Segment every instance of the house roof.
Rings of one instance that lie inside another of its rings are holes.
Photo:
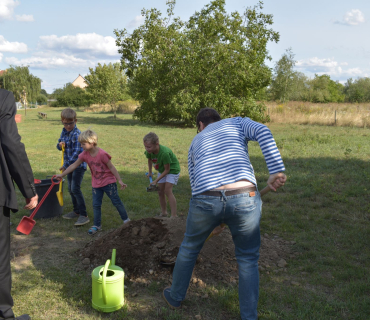
[[[85,79],[79,74],[79,76],[72,82],[72,86],[73,85],[76,87],[84,88],[88,86]]]
[[[85,81],[86,81],[84,77],[79,74],[79,76],[71,83],[73,83],[80,78],[81,78]]]

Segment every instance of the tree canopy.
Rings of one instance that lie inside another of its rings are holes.
[[[70,83],[68,83],[61,89],[55,89],[52,94],[52,97],[56,99],[56,103],[53,103],[53,106],[66,106],[71,107],[86,106],[91,103],[91,98],[84,89],[80,88],[81,87],[76,87]]]
[[[113,107],[114,111],[114,117],[116,117],[116,105],[117,101],[124,99],[126,90],[126,86],[127,82],[126,77],[121,70],[119,63],[111,64],[105,65],[107,64],[101,65],[100,63],[95,67],[95,71],[93,68],[89,68],[90,74],[85,77],[86,83],[88,84],[87,88],[87,92],[91,94],[93,101],[97,102],[101,104],[109,104]]]
[[[370,102],[370,78],[366,77],[364,78],[359,78],[355,80],[351,79],[353,78],[348,79],[346,83],[344,88],[344,92],[346,96],[346,100],[350,102]]]
[[[24,98],[25,96],[28,102],[35,102],[37,99],[41,91],[41,79],[31,74],[28,66],[10,66],[3,75],[3,84],[4,88],[12,92],[13,92],[16,101],[24,102]]]
[[[248,116],[258,121],[266,121],[264,106],[256,103],[256,94],[271,82],[271,71],[265,64],[265,59],[270,59],[266,47],[269,41],[279,41],[279,34],[268,27],[273,23],[272,16],[261,12],[263,8],[262,2],[251,8],[247,8],[243,14],[237,12],[227,13],[225,9],[225,0],[214,0],[192,16],[186,22],[174,17],[175,0],[168,1],[167,17],[163,18],[161,13],[157,9],[143,10],[142,14],[146,21],[129,35],[126,30],[115,30],[117,46],[121,55],[121,66],[128,76],[130,93],[141,105],[135,112],[135,116],[142,121],[151,121],[162,123],[170,120],[183,122],[188,125],[194,125],[197,112],[204,107],[211,107],[216,109],[222,117],[237,115]]]
[[[289,99],[293,92],[293,85],[296,79],[295,80],[296,73],[295,75],[294,68],[295,64],[294,55],[291,48],[288,48],[279,61],[277,61],[275,65],[273,78],[271,86],[271,93],[274,100],[279,100],[283,102]]]
[[[314,78],[310,79],[302,73],[294,70],[295,63],[294,59],[294,55],[291,48],[288,48],[279,61],[277,61],[275,65],[272,83],[268,89],[268,97],[272,100],[278,100],[282,102],[291,100],[296,101],[305,101],[325,103],[330,102],[342,102],[345,100],[344,89],[343,85],[331,79],[329,75],[324,74],[320,75],[315,74]]]

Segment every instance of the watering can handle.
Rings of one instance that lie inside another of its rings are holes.
[[[106,289],[106,277],[109,265],[110,265],[110,260],[108,259],[105,264],[103,271],[102,284],[102,295],[103,301],[105,305],[107,304]]]

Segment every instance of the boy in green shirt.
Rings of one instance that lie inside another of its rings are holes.
[[[180,165],[178,160],[170,148],[160,145],[158,136],[155,133],[151,132],[144,136],[143,141],[146,152],[144,152],[148,161],[148,177],[152,177],[152,167],[154,163],[154,169],[158,170],[158,178],[151,183],[154,185],[158,184],[159,188],[158,194],[161,208],[161,212],[160,216],[167,216],[167,210],[166,195],[167,197],[171,211],[171,217],[177,217],[177,208],[176,199],[172,193],[173,185],[177,185],[180,173]]]

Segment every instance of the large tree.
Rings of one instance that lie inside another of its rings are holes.
[[[330,76],[325,74],[320,76],[315,73],[315,77],[308,82],[309,91],[310,91],[309,97],[310,97],[309,101],[326,103],[331,102],[343,102],[345,98],[344,92],[344,86],[340,83],[331,79]]]
[[[344,90],[346,96],[346,100],[350,102],[370,102],[370,78],[366,77],[362,78],[359,78],[355,80],[351,79],[353,78],[348,79],[345,85]]]
[[[56,106],[73,107],[88,106],[91,102],[91,98],[89,94],[87,94],[85,90],[79,87],[75,87],[72,83],[68,83],[61,89],[55,89],[51,96],[58,101],[52,105]]]
[[[100,63],[95,67],[95,71],[93,68],[89,68],[90,74],[85,77],[86,83],[88,84],[87,91],[93,96],[93,100],[101,104],[110,104],[114,111],[114,116],[116,119],[116,105],[117,101],[121,100],[125,97],[126,83],[127,85],[126,77],[120,68],[120,63],[111,64],[105,65],[107,64],[101,65]]]
[[[270,83],[271,71],[265,64],[265,60],[269,58],[266,47],[269,41],[278,41],[280,34],[268,28],[272,23],[272,15],[262,14],[262,2],[252,8],[247,8],[243,15],[236,12],[228,14],[225,9],[225,0],[213,0],[199,12],[197,12],[185,22],[173,17],[175,1],[168,1],[167,17],[163,18],[157,9],[143,10],[142,14],[146,21],[129,35],[126,30],[115,30],[117,45],[121,54],[121,65],[129,79],[130,93],[141,105],[135,112],[135,116],[143,121],[152,121],[159,123],[171,120],[184,122],[188,125],[194,125],[196,115],[200,108],[213,107],[224,117],[235,115],[248,116],[259,121],[266,121],[264,106],[255,102],[256,94]]]
[[[41,91],[41,79],[31,74],[28,66],[12,66],[7,69],[3,76],[3,80],[4,88],[10,91],[14,94],[16,100],[24,104],[25,108],[28,102],[36,102],[39,95]]]
[[[283,102],[290,100],[291,96],[294,92],[293,91],[293,85],[296,79],[296,74],[294,70],[295,63],[294,56],[291,48],[288,48],[279,61],[277,61],[274,68],[274,72],[273,79],[271,85],[271,93],[274,100],[279,100]]]

